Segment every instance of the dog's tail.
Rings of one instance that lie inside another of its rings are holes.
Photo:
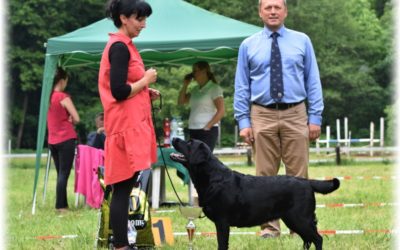
[[[317,180],[310,180],[310,184],[315,192],[323,194],[327,194],[332,192],[339,188],[340,184],[340,182],[337,178],[333,178],[335,179],[323,181]]]

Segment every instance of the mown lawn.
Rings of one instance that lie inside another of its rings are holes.
[[[338,176],[367,177],[358,179],[342,180],[340,189],[327,196],[317,195],[317,204],[336,204],[340,203],[353,204],[363,203],[370,206],[362,207],[336,208],[317,208],[318,226],[319,230],[343,230],[347,233],[351,230],[368,230],[361,234],[346,234],[324,235],[324,249],[391,249],[393,241],[392,234],[381,230],[389,230],[394,228],[394,213],[396,205],[375,206],[371,203],[393,203],[394,180],[385,178],[381,179],[375,179],[367,178],[374,176],[390,177],[394,175],[394,164],[382,163],[349,163],[344,166],[325,165],[321,166],[311,166],[309,170],[310,178],[321,178],[327,176]],[[7,228],[6,232],[8,243],[7,249],[93,249],[97,233],[98,211],[84,206],[74,207],[75,199],[73,191],[74,176],[70,176],[69,189],[69,203],[72,211],[62,215],[57,214],[54,209],[55,195],[55,170],[51,168],[45,203],[42,198],[44,178],[44,169],[42,168],[39,178],[37,206],[35,215],[31,215],[34,172],[34,159],[13,159],[8,162],[6,199],[7,203]],[[230,249],[242,250],[267,249],[302,249],[302,240],[297,236],[284,235],[279,238],[271,239],[263,239],[254,234],[252,235],[231,235],[230,240]],[[177,206],[169,206],[152,212],[152,217],[171,217],[173,233],[185,232],[186,219],[181,216]],[[194,241],[195,249],[217,249],[216,236],[196,236]],[[173,183],[183,201],[187,202],[187,188],[176,175],[174,171],[170,171]],[[213,223],[206,218],[195,220],[198,232],[216,232]],[[187,245],[188,241],[186,236],[174,236],[174,246],[163,246],[162,249],[188,249]],[[167,179],[167,201],[178,201]],[[250,228],[231,228],[231,232],[259,232],[259,226]],[[232,168],[239,172],[254,174],[254,167],[240,166]],[[73,238],[58,238],[40,239],[41,236],[67,236],[74,234]],[[281,223],[283,231],[287,231],[286,227]]]

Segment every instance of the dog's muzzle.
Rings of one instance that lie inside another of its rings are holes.
[[[187,161],[187,160],[183,154],[177,153],[172,153],[171,152],[170,157],[173,161],[184,163],[188,162]]]

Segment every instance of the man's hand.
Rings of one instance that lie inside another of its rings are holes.
[[[100,134],[104,132],[105,131],[104,127],[99,127],[96,132],[98,133],[96,134]]]
[[[309,140],[312,141],[313,141],[320,137],[321,129],[322,128],[318,125],[313,124],[309,124]]]
[[[243,129],[239,131],[241,132],[239,134],[247,144],[251,146],[253,144],[254,140],[253,131],[252,133],[252,128],[243,128]]]

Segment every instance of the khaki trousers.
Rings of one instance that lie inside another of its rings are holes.
[[[253,150],[255,158],[256,171],[256,175],[261,176],[274,176],[278,174],[279,168],[282,160],[287,175],[308,178],[309,144],[308,118],[304,101],[303,103],[285,110],[270,109],[257,105],[252,105],[251,110],[251,119],[254,138]],[[261,235],[266,234],[272,234],[276,236],[280,234],[280,227],[279,220],[275,220],[261,225]]]

